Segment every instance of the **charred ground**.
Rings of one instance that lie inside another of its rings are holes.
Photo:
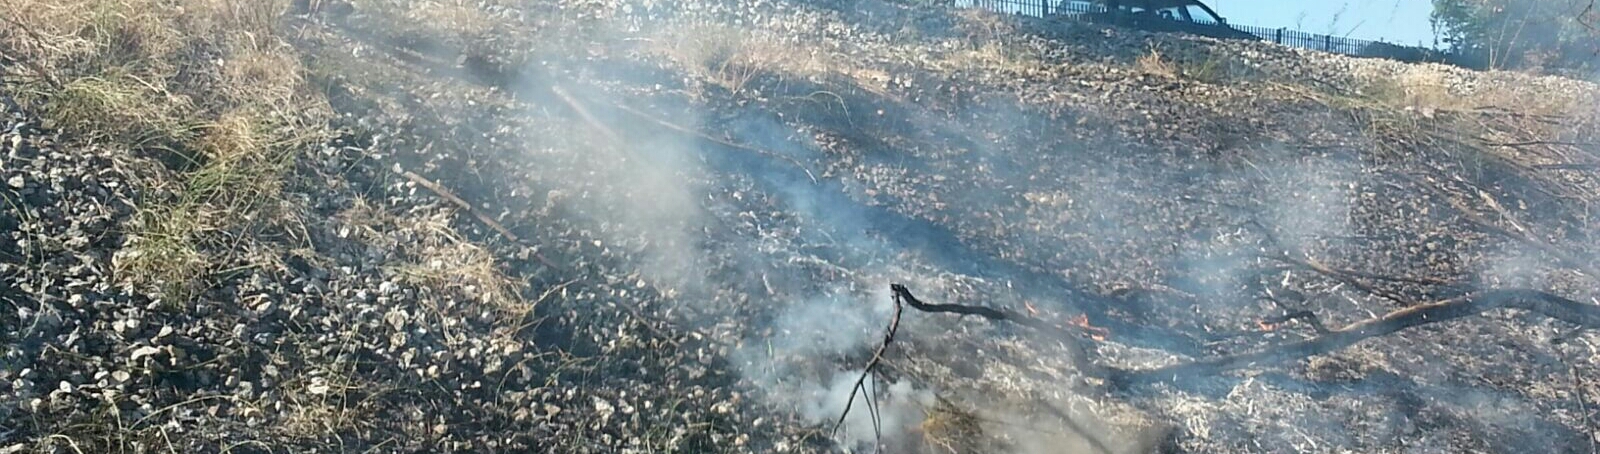
[[[1317,335],[1307,320],[1262,323],[1305,310],[1331,328],[1486,289],[1532,289],[1595,305],[1596,92],[1589,82],[1338,57],[1277,47],[917,8],[890,2],[286,2],[248,11],[200,0],[181,10],[137,17],[140,2],[91,22],[41,1],[25,2],[3,35],[7,96],[1,284],[0,447],[8,452],[300,452],[304,451],[657,452],[829,452],[882,442],[893,452],[1512,452],[1536,445],[1560,452],[1592,452],[1600,413],[1600,335],[1538,314],[1504,309],[1371,339],[1326,355],[1134,385],[1105,379],[1107,369],[1140,370],[1267,347]],[[1058,336],[981,318],[907,312],[885,360],[874,369],[881,435],[858,409],[837,437],[828,430],[890,319],[889,283],[903,283],[925,301],[999,308],[1082,333]],[[95,33],[161,38],[123,49]]]

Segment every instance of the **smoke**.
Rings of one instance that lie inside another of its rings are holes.
[[[587,115],[548,113],[572,108],[556,97],[529,104],[528,117],[559,119],[527,143],[529,159],[562,172],[546,181],[550,209],[583,225],[603,255],[624,260],[677,304],[670,312],[687,326],[735,325],[715,341],[737,343],[727,359],[765,404],[826,429],[850,406],[838,441],[844,446],[919,444],[921,426],[937,399],[987,385],[994,394],[1023,394],[1062,382],[1060,395],[1076,392],[1066,383],[1078,373],[1046,347],[1008,346],[1013,351],[977,351],[976,342],[938,348],[964,389],[942,382],[935,390],[910,373],[873,371],[864,392],[849,400],[867,356],[878,346],[894,309],[885,284],[909,275],[955,274],[1007,284],[982,288],[970,303],[1023,308],[1058,318],[1078,303],[1060,295],[1061,284],[1120,282],[1166,284],[1199,297],[1173,304],[1113,308],[1160,323],[1142,343],[1172,353],[1158,333],[1236,328],[1210,323],[1260,315],[1244,285],[1257,277],[1259,237],[1237,221],[1252,216],[1289,250],[1321,257],[1335,256],[1354,229],[1351,212],[1361,171],[1358,160],[1279,148],[1195,159],[1170,150],[1143,149],[1115,133],[1078,141],[1080,131],[1123,129],[1127,109],[1111,92],[1129,88],[1101,80],[1073,80],[1091,88],[1035,87],[1014,103],[991,92],[967,105],[956,82],[885,73],[885,95],[847,102],[849,83],[804,85],[810,76],[857,77],[820,59],[779,52],[792,43],[759,37],[766,26],[804,28],[772,13],[753,21],[705,25],[714,12],[685,19],[679,13],[719,2],[631,1],[593,3],[574,42],[591,47],[560,49],[560,63],[532,62],[526,74],[561,74],[564,93],[586,107]],[[850,118],[817,120],[857,129],[842,134],[874,135],[847,156],[827,155],[789,106],[806,106],[739,65],[763,65],[799,75],[793,85],[840,90],[814,96],[836,101]],[[1031,424],[1047,418],[980,397],[960,403],[985,417],[984,432],[1011,443],[1001,451],[1022,454],[1095,451],[1084,434]],[[770,155],[714,144],[607,107],[624,104],[661,114],[675,124],[774,154]],[[1485,282],[1524,283],[1535,278],[1527,255],[1508,250],[1486,273]],[[1113,101],[1048,106],[1102,125],[1073,125],[1025,105],[1049,97],[1084,99],[1084,92]],[[1118,433],[1107,415],[1069,407],[1065,418],[1083,421],[1091,435]],[[929,325],[904,324],[895,351],[912,351],[919,339],[944,340]],[[1043,344],[1075,340],[1038,338],[964,318],[950,324]],[[927,108],[895,98],[915,84],[918,104],[949,89],[953,108]],[[936,199],[911,215],[883,205],[900,203],[907,185],[914,197]],[[1118,331],[1102,356],[1150,358],[1115,342],[1129,341]],[[915,273],[888,266],[887,259],[925,258]],[[902,12],[881,2],[848,2],[841,15],[856,7]],[[1037,362],[1003,371],[984,363],[988,359]],[[903,70],[899,63],[865,62],[873,71]],[[1008,63],[1072,66],[1042,57]],[[552,82],[531,77],[518,85],[544,90]],[[626,51],[625,63],[591,56]],[[1309,412],[1296,424],[1317,425],[1321,416]],[[1173,140],[1211,141],[1202,131]],[[794,8],[780,3],[735,8]],[[931,281],[913,287],[934,296]],[[1036,282],[1062,274],[1064,282]],[[817,35],[850,35],[833,29]],[[1201,210],[1184,204],[1217,204]]]
[[[1358,173],[1336,158],[1322,157],[1314,160],[1295,161],[1270,174],[1266,186],[1269,193],[1279,197],[1268,202],[1269,224],[1279,233],[1283,246],[1302,253],[1335,252],[1338,244],[1351,233],[1350,212]]]
[[[872,291],[860,296],[843,290],[811,298],[786,302],[769,327],[766,335],[746,338],[731,356],[748,382],[763,390],[772,405],[789,409],[806,421],[830,428],[845,412],[847,404],[851,408],[840,430],[840,441],[848,446],[869,445],[876,442],[892,444],[904,441],[907,433],[923,419],[923,410],[933,397],[929,391],[916,389],[908,382],[883,383],[870,375],[852,403],[850,396],[863,372],[859,369],[841,369],[834,365],[870,352],[882,342],[886,323],[893,315],[893,305],[887,292],[875,286]]]
[[[706,142],[607,106],[632,105],[639,101],[578,83],[566,83],[554,102],[579,105],[562,122],[565,129],[529,142],[530,159],[572,172],[552,180],[548,202],[553,213],[590,225],[598,249],[627,259],[655,287],[674,289],[676,304],[692,306],[683,312],[688,326],[712,325],[736,317],[744,328],[731,334],[742,337],[728,359],[769,406],[824,428],[844,414],[864,359],[880,343],[893,307],[879,263],[889,252],[888,244],[874,236],[868,213],[850,194],[848,183],[814,181],[802,164],[819,155],[810,138],[770,117],[726,105],[715,113],[692,106],[651,106],[640,110],[676,112],[663,120],[708,134],[730,133],[730,140],[782,155],[771,156]],[[657,43],[649,51],[666,52],[702,81],[650,80],[651,73],[599,64],[559,68],[536,65],[529,73],[549,71],[600,80],[616,79],[686,90],[722,90],[727,76],[717,64],[738,50],[724,47],[749,42],[750,38],[696,34],[718,28],[659,17],[643,18],[616,11],[593,14],[597,21],[587,24],[587,39],[612,44],[636,37],[680,41]],[[907,442],[932,394],[903,381],[888,383],[868,378],[840,430],[840,444],[854,447]],[[805,267],[784,262],[801,259],[848,267],[856,274],[821,281]],[[763,300],[736,305],[726,300],[729,289],[747,289],[758,284]],[[535,105],[526,115],[542,116],[551,106]],[[545,80],[526,80],[522,84],[538,91]],[[739,230],[748,222],[756,231]]]
[[[804,401],[796,404],[797,410],[808,419],[830,428],[841,415],[845,416],[840,432],[840,442],[846,447],[866,451],[875,445],[896,446],[914,442],[913,433],[924,419],[924,409],[933,404],[932,392],[916,390],[907,382],[895,382],[885,387],[876,380],[870,378],[864,383],[865,387],[851,402],[851,392],[862,372],[858,370],[837,372],[826,387],[818,389]],[[845,413],[847,404],[852,404],[849,413]]]

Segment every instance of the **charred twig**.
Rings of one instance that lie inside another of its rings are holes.
[[[1600,268],[1596,268],[1593,264],[1553,245],[1535,238],[1525,231],[1515,231],[1496,225],[1470,209],[1460,202],[1450,198],[1449,203],[1470,223],[1488,232],[1500,235],[1533,247],[1570,266],[1577,268],[1587,274],[1592,278],[1600,278]]]
[[[552,85],[549,91],[555,95],[570,108],[583,120],[589,124],[614,144],[622,144],[621,136],[603,122],[602,122],[581,102],[569,93],[559,85]]]
[[[1475,315],[1492,309],[1507,308],[1523,309],[1588,328],[1600,329],[1600,305],[1585,304],[1542,291],[1519,289],[1493,290],[1434,303],[1418,305],[1390,312],[1381,317],[1356,323],[1311,339],[1269,347],[1250,352],[1177,364],[1148,370],[1115,370],[1111,372],[1112,382],[1124,386],[1137,383],[1169,381],[1178,377],[1213,374],[1244,366],[1302,358],[1336,351],[1364,340],[1389,334],[1413,327]]]
[[[1531,167],[1538,170],[1593,170],[1600,169],[1600,163],[1566,163],[1562,164],[1546,164],[1532,165]]]
[[[1466,284],[1442,279],[1424,277],[1394,276],[1341,268],[1334,268],[1323,263],[1312,260],[1308,258],[1306,263],[1314,263],[1318,267],[1304,267],[1317,273],[1331,273],[1344,276],[1373,280],[1441,287],[1456,289],[1466,289]],[[1294,264],[1301,265],[1299,262]]]
[[[1473,225],[1486,232],[1502,236],[1535,248],[1569,266],[1573,267],[1586,274],[1592,279],[1600,279],[1600,268],[1588,261],[1571,254],[1567,251],[1534,237],[1526,231],[1516,231],[1497,225],[1440,188],[1422,182],[1409,175],[1397,173],[1400,177],[1410,180],[1419,187],[1442,198],[1458,212],[1466,222]]]
[[[442,186],[422,176],[410,171],[404,171],[403,176],[409,180],[428,189],[444,199],[465,210],[481,222],[514,243],[526,245],[521,238],[483,212]],[[552,268],[560,268],[535,251],[532,256],[543,264]]]
[[[1045,331],[1065,336],[1079,334],[1078,333],[1027,315],[1002,309],[954,304],[938,304],[924,303],[911,294],[907,288],[899,284],[892,284],[891,288],[896,296],[903,299],[907,305],[922,312],[933,313],[950,313],[962,315],[972,315],[995,321],[1007,321],[1041,331]]]
[[[1330,332],[1315,313],[1309,310],[1301,310],[1284,314],[1284,315],[1266,318],[1260,322],[1266,325],[1278,325],[1293,320],[1304,320],[1312,326],[1315,332],[1322,334],[1326,334]]]
[[[1260,257],[1304,268],[1343,282],[1350,278],[1357,278],[1444,287],[1459,288],[1463,284],[1439,279],[1415,277],[1392,276],[1353,270],[1334,268],[1302,254],[1303,258],[1296,258],[1290,253],[1280,253],[1276,254],[1264,254]],[[1280,241],[1270,229],[1256,218],[1251,218],[1246,224],[1255,226],[1258,232],[1264,236],[1270,244],[1277,246],[1281,249],[1285,249]],[[1367,291],[1360,283],[1348,283]]]
[[[752,152],[766,156],[786,161],[803,171],[813,183],[818,183],[817,179],[809,168],[795,158],[773,151],[733,142],[729,140],[712,136],[685,126],[680,125],[625,105],[615,104],[617,109],[676,132],[689,135],[699,139],[719,145],[744,151]]]
[[[844,423],[853,406],[856,396],[865,389],[865,382],[871,375],[874,368],[883,359],[888,347],[894,341],[903,310],[903,300],[900,294],[896,293],[893,298],[894,306],[894,311],[883,340],[863,370],[861,375],[855,383],[848,397],[845,407],[832,430],[835,436]],[[875,430],[879,430],[876,423],[876,415],[874,415]],[[896,284],[892,287],[900,287]],[[869,402],[869,406],[873,404]]]
[[[1350,275],[1331,268],[1311,258],[1297,258],[1284,254],[1275,254],[1273,255],[1263,255],[1264,258],[1291,264],[1304,268],[1358,289],[1369,294],[1387,299],[1398,304],[1404,305],[1408,303],[1402,296],[1364,283]]]
[[[1540,140],[1513,142],[1494,142],[1480,139],[1481,144],[1487,146],[1514,148],[1537,146],[1562,146],[1583,147],[1600,146],[1600,144],[1583,142],[1554,141]]]
[[[1484,105],[1475,107],[1469,110],[1446,109],[1440,111],[1448,111],[1462,113],[1472,113],[1485,116],[1492,115],[1499,115],[1507,117],[1522,118],[1528,118],[1552,124],[1555,124],[1556,121],[1570,118],[1566,115],[1533,113],[1524,112],[1495,105]]]
[[[1600,426],[1595,425],[1593,421],[1593,416],[1587,403],[1587,399],[1584,381],[1581,374],[1577,370],[1577,366],[1568,364],[1568,368],[1574,383],[1574,387],[1576,391],[1575,397],[1579,405],[1579,407],[1585,425],[1592,428]],[[1590,442],[1591,454],[1600,453],[1600,433],[1589,433],[1588,436]]]
[[[1100,376],[1101,368],[1097,365],[1082,359],[1088,357],[1083,348],[1072,336],[1087,336],[1095,340],[1104,340],[1111,333],[1107,329],[1089,325],[1086,314],[1078,316],[1072,325],[1079,331],[1070,330],[1065,327],[1019,313],[1001,309],[953,304],[931,304],[920,301],[903,285],[894,284],[890,286],[895,295],[913,308],[925,313],[951,313],[961,315],[973,315],[995,321],[1006,321],[1047,333],[1062,341],[1061,345],[1070,350],[1073,359],[1078,361],[1078,366],[1089,375]]]
[[[1368,294],[1389,300],[1403,306],[1410,302],[1398,294],[1361,281],[1361,279],[1388,281],[1454,288],[1459,288],[1458,284],[1436,279],[1399,277],[1389,276],[1352,270],[1335,269],[1308,256],[1292,252],[1281,252],[1270,254],[1261,254],[1260,257],[1297,267],[1306,269],[1362,291]],[[1253,218],[1246,223],[1255,226],[1270,244],[1276,245],[1281,249],[1287,250],[1271,230],[1257,219]],[[1326,332],[1326,328],[1321,326],[1320,320],[1313,316],[1311,320],[1319,333]]]

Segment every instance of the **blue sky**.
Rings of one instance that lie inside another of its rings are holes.
[[[1231,23],[1272,27],[1287,27],[1320,34],[1329,34],[1360,39],[1382,40],[1399,44],[1432,46],[1434,39],[1429,19],[1432,9],[1432,0],[1290,0],[1203,0]]]

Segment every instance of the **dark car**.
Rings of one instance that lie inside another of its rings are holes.
[[[1154,31],[1187,33],[1218,38],[1257,40],[1261,38],[1253,34],[1230,27],[1223,18],[1216,14],[1212,9],[1196,0],[1103,0],[1081,1],[1069,0],[1058,5],[1054,13],[1073,15],[1089,21],[1119,25]]]

